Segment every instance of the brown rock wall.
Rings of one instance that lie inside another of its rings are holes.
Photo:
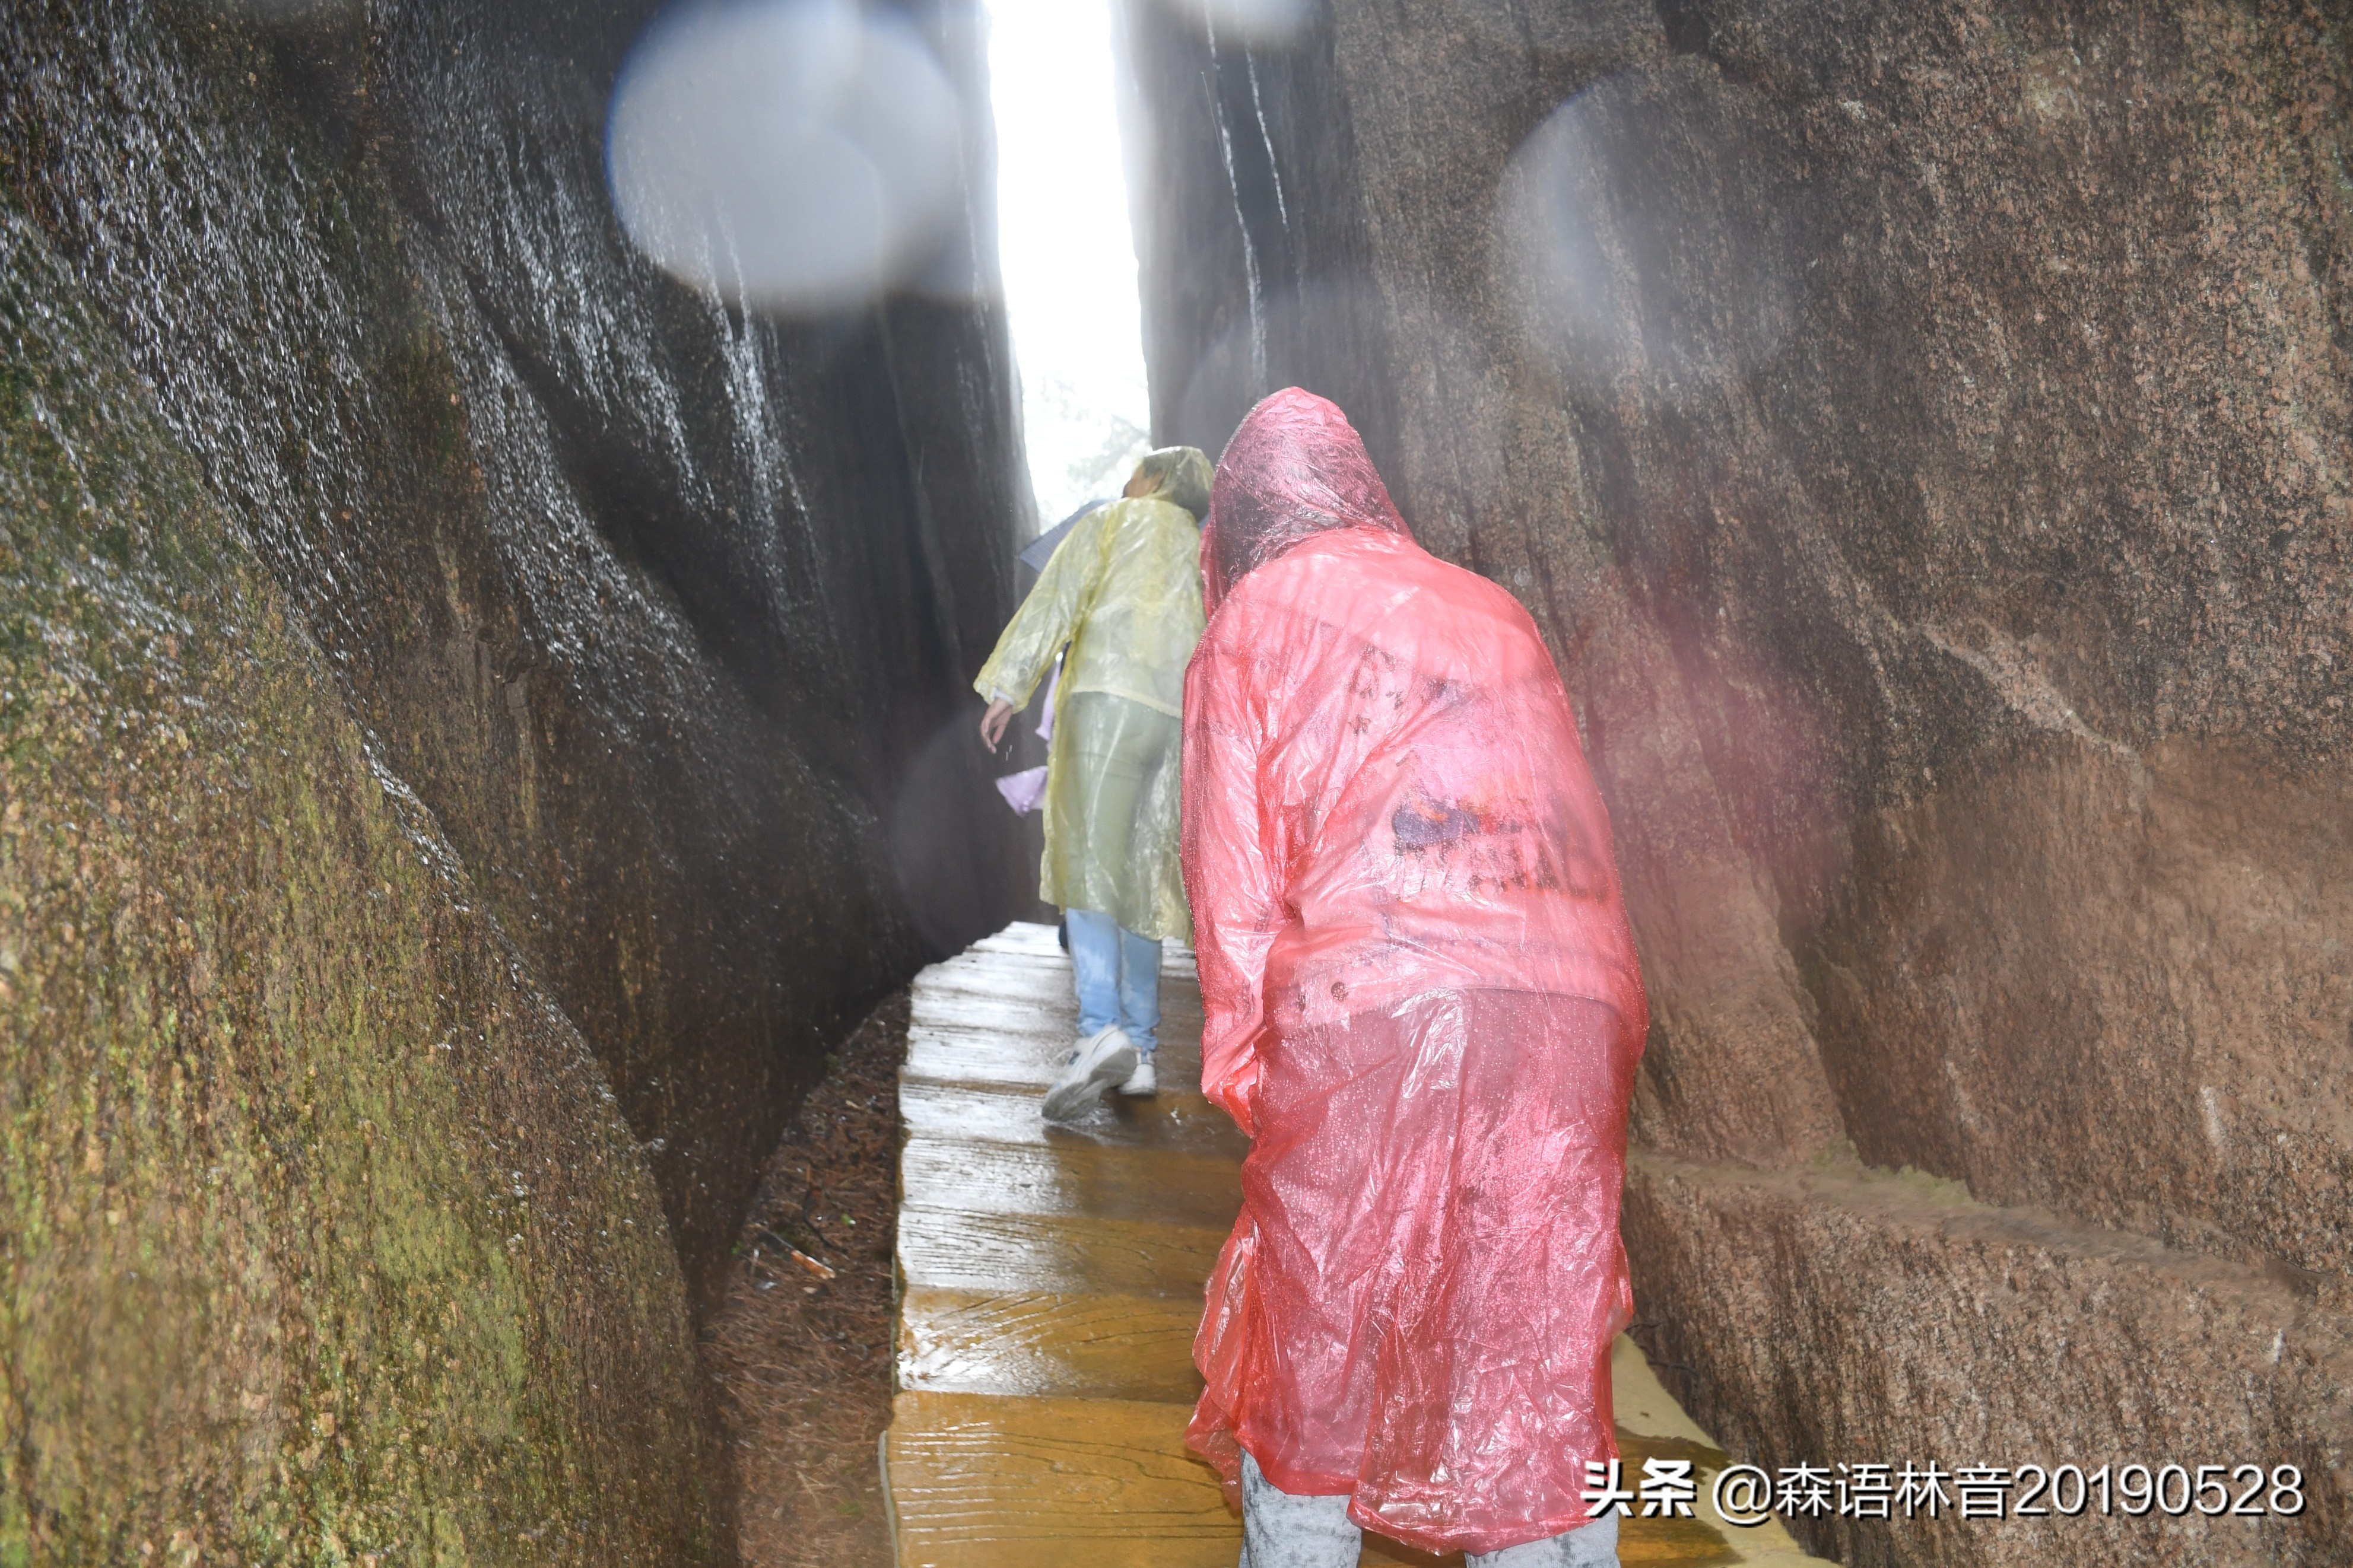
[[[583,1037],[498,924],[431,812],[383,764],[290,600],[259,567],[190,455],[173,441],[104,324],[75,300],[65,270],[21,214],[0,216],[0,1560],[26,1563],[387,1562],[407,1555],[471,1563],[725,1563],[724,1483],[705,1417],[687,1294],[650,1165]]]
[[[0,11],[0,1563],[693,1563],[730,1560],[727,1486],[693,1333],[778,1131],[832,1039],[926,958],[1002,924],[1023,886],[1013,822],[987,786],[966,684],[1010,605],[1018,471],[1003,321],[977,290],[979,233],[944,238],[930,297],[893,296],[819,321],[746,316],[656,271],[623,241],[603,188],[604,108],[654,0],[540,0],[485,5],[26,0]],[[903,6],[969,90],[981,77],[966,6]],[[989,207],[984,98],[967,90],[965,217]]]
[[[1811,988],[1823,1001],[1825,1058],[1844,1096],[1870,1108],[1850,1120],[1864,1159],[1957,1173],[1989,1201],[2045,1205],[2197,1250],[2316,1273],[2347,1304],[2353,1191],[2344,1062],[2353,977],[2339,952],[2353,908],[2333,868],[2345,865],[2353,809],[2343,782],[2288,767],[2264,744],[2176,739],[2136,755],[2062,733],[2027,743],[1995,780],[1966,783],[1876,819],[1859,856],[1852,898],[1816,955]],[[1998,947],[2001,963],[1964,956],[1978,944]],[[1885,933],[1868,945],[1843,938],[1854,931]]]
[[[620,61],[659,6],[646,0],[475,5],[42,4],[0,18],[0,191],[34,218],[153,388],[157,409],[322,645],[389,766],[432,808],[500,920],[588,1038],[652,1163],[691,1287],[712,1285],[765,1158],[821,1046],[925,959],[1003,923],[1021,882],[1015,837],[964,719],[968,682],[1011,601],[1018,473],[1002,317],[969,298],[892,300],[816,322],[744,317],[655,271],[620,236],[605,191],[602,124]],[[950,70],[979,86],[951,4],[909,8],[952,42]],[[974,96],[971,179],[987,180],[986,141]]]
[[[2349,1135],[2339,1089],[2353,1052],[2342,897],[2353,633],[2352,54],[2344,19],[2322,5],[1841,4],[1321,4],[1291,36],[1213,41],[1181,8],[1135,0],[1126,37],[1152,162],[1139,187],[1157,434],[1216,447],[1253,393],[1297,381],[1350,407],[1422,540],[1522,595],[1562,661],[1610,808],[1657,1017],[1636,1103],[1637,1139],[1678,1158],[1796,1170],[1844,1149],[2064,1216],[2047,1247],[2170,1247],[2175,1262],[2015,1302],[2021,1320],[2087,1348],[2050,1375],[2092,1387],[2205,1352],[2171,1299],[2202,1268],[2295,1284],[2342,1331]],[[1628,1232],[1649,1300],[1730,1342],[1711,1420],[1788,1455],[1848,1436],[1826,1414],[1845,1377],[1924,1390],[1965,1360],[1898,1313],[1867,1339],[1773,1291],[1709,1307],[1706,1249],[1674,1238],[1696,1208],[1661,1209]],[[1827,1231],[1803,1216],[1816,1196],[1760,1173],[1789,1261],[1896,1291],[1904,1229],[1866,1205]],[[1860,1561],[2110,1561],[2093,1536],[1926,1538],[1862,1529],[1844,1543]],[[2196,1447],[2200,1389],[2139,1404],[2110,1441]],[[2345,1414],[2302,1382],[2275,1390],[2283,1430],[2337,1453]],[[2137,1315],[2139,1354],[2098,1332],[2094,1297]],[[2341,1500],[2309,1523],[2309,1562],[2344,1547]],[[2126,1408],[2094,1399],[2077,1418],[2085,1438]],[[1766,1266],[1714,1228],[1732,1271]],[[1343,147],[1345,176],[1306,181]]]
[[[1702,1370],[1681,1389],[1696,1417],[1736,1453],[1773,1468],[1837,1457],[1850,1463],[2045,1468],[2185,1467],[2261,1460],[2267,1511],[2273,1466],[2296,1466],[2306,1506],[2291,1514],[2292,1493],[2260,1518],[2130,1516],[2121,1504],[2039,1520],[1895,1519],[1883,1524],[1833,1518],[1792,1521],[1796,1532],[1849,1564],[2194,1561],[2205,1565],[2339,1563],[2348,1525],[2340,1483],[2353,1428],[2353,1338],[2343,1313],[2318,1310],[2294,1286],[2122,1233],[2069,1226],[2042,1212],[1983,1206],[1957,1184],[1830,1164],[1768,1174],[1638,1153],[1630,1171],[1624,1221],[1644,1316],[1658,1324],[1664,1357]]]

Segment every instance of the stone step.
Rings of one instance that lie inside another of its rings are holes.
[[[902,1150],[902,1187],[911,1201],[950,1209],[1038,1215],[1068,1215],[1205,1226],[1229,1232],[1240,1206],[1231,1163],[1218,1156],[1134,1148],[1079,1140],[1025,1144],[967,1138],[923,1135],[910,1138]]]
[[[885,1470],[901,1568],[1233,1568],[1240,1531],[1209,1473],[1186,1450],[1182,1438],[1189,1405],[1125,1400],[997,1396],[915,1391],[898,1394],[884,1445]]]
[[[1038,1395],[1013,1397],[915,1390],[899,1394],[883,1451],[901,1568],[1076,1568],[1095,1563],[1152,1568],[1233,1563],[1240,1549],[1240,1529],[1212,1474],[1184,1447],[1190,1403]],[[1621,1522],[1620,1557],[1626,1568],[1695,1568],[1812,1561],[1786,1552],[1742,1552],[1718,1526],[1704,1520],[1632,1520]],[[1721,1452],[1686,1440],[1620,1431],[1620,1441],[1630,1469],[1651,1458],[1692,1459],[1709,1475],[1725,1461]],[[1461,1555],[1431,1556],[1367,1532],[1360,1564],[1460,1564]]]
[[[1227,1234],[1224,1230],[1094,1215],[1009,1214],[932,1206],[902,1199],[898,1227],[898,1264],[905,1285],[1012,1293],[1033,1291],[1174,1297],[1198,1302]]]
[[[1181,1404],[1188,1409],[1202,1387],[1190,1351],[1201,1312],[1198,1294],[1187,1299],[1098,1293],[998,1293],[910,1286],[903,1295],[899,1326],[897,1372],[900,1387],[910,1391],[1097,1398]]]
[[[1223,1158],[1238,1167],[1248,1142],[1226,1116],[1198,1095],[1172,1091],[1145,1101],[1113,1096],[1083,1123],[1048,1124],[1039,1117],[1039,1094],[1033,1089],[944,1084],[911,1079],[902,1081],[901,1102],[903,1124],[911,1135],[976,1140],[1048,1148],[1118,1147]]]
[[[1019,1021],[1017,1003],[1009,1001],[960,1010],[954,1025],[911,1027],[902,1078],[920,1081],[1018,1088],[1040,1094],[1060,1075],[1071,1050],[1074,1037],[1069,1029],[1025,1027]],[[1198,1022],[1166,1017],[1164,1026],[1171,1035],[1155,1054],[1162,1095],[1199,1098]]]

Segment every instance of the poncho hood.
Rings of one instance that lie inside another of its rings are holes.
[[[1411,536],[1356,432],[1336,404],[1294,385],[1271,394],[1251,409],[1227,445],[1216,470],[1209,516],[1202,532],[1201,555],[1205,610],[1210,614],[1242,576],[1317,533],[1340,528],[1366,528]]]

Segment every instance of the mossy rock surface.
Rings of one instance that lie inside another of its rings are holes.
[[[710,1306],[760,1170],[823,1051],[923,963],[1004,923],[1034,886],[1035,851],[993,790],[969,683],[1011,605],[1018,460],[1002,312],[976,300],[894,298],[818,321],[734,313],[642,260],[615,222],[606,188],[603,120],[619,69],[659,0],[251,4],[245,0],[23,0],[0,10],[0,194],[32,217],[284,604],[318,646],[376,759],[430,810],[486,909],[587,1043],[649,1162],[694,1310]]]
[[[685,1296],[651,1174],[586,1044],[487,914],[429,812],[376,760],[328,663],[238,535],[35,226],[13,208],[0,216],[0,1563],[683,1563],[719,1556]]]

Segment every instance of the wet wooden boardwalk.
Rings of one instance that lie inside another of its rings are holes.
[[[1162,1091],[1154,1100],[1113,1100],[1078,1127],[1048,1126],[1037,1108],[1076,1031],[1068,963],[1050,927],[1018,923],[918,977],[901,1092],[904,1133],[898,1249],[902,1291],[897,1333],[897,1397],[882,1455],[900,1568],[1232,1568],[1240,1535],[1208,1468],[1189,1457],[1181,1438],[1200,1384],[1189,1359],[1205,1280],[1239,1205],[1237,1170],[1247,1142],[1198,1093],[1199,1001],[1188,954],[1172,952],[1163,968]],[[1621,1340],[1614,1365],[1621,1439],[1633,1474],[1643,1457],[1690,1458],[1710,1473],[1725,1458],[1665,1394],[1632,1344]],[[1626,1521],[1620,1542],[1625,1564],[1808,1563],[1778,1527],[1741,1531],[1693,1521]],[[1367,1535],[1365,1563],[1460,1562],[1430,1558]]]

